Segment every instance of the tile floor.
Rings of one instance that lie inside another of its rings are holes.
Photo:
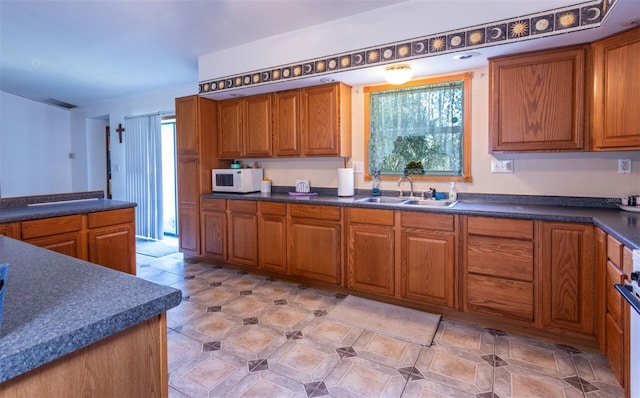
[[[181,253],[159,258],[138,255],[138,277],[182,289],[184,298],[181,304],[168,312],[169,397],[173,398],[232,397],[475,397],[483,398],[534,397],[624,397],[603,355],[443,318],[430,348],[330,321],[325,314],[345,297],[304,286],[206,264],[183,260]]]

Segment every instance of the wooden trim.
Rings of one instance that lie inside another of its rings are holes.
[[[459,80],[463,80],[463,105],[464,109],[463,140],[463,176],[411,176],[415,181],[456,182],[472,182],[471,167],[471,119],[472,115],[471,110],[472,103],[471,98],[471,80],[473,75],[472,71],[460,74],[448,75],[412,80],[402,85],[394,85],[386,84],[367,86],[363,87],[364,101],[364,164],[368,166],[368,148],[370,125],[370,116],[369,105],[371,92],[381,91],[447,82]],[[365,168],[364,175],[364,181],[370,181],[371,179],[368,168]],[[381,180],[393,180],[398,178],[398,176],[388,176],[380,175]]]

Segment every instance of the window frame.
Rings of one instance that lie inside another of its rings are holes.
[[[363,87],[364,101],[364,164],[369,165],[369,155],[368,151],[370,134],[370,93],[375,92],[417,86],[450,82],[463,80],[463,146],[462,150],[463,156],[463,176],[457,176],[415,175],[410,176],[417,181],[452,182],[472,182],[471,169],[471,86],[472,72],[466,72],[464,73],[418,79],[410,81],[401,85],[396,85],[386,84],[366,86]],[[398,178],[396,175],[388,175],[380,174],[380,180],[394,180]],[[372,177],[367,166],[364,176],[365,181],[370,181]]]

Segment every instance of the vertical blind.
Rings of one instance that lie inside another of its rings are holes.
[[[136,217],[136,235],[156,239],[162,239],[163,235],[162,173],[161,132],[161,118],[159,113],[157,114],[125,118],[125,134],[123,139],[125,146],[126,174],[126,200],[137,203],[135,211]]]

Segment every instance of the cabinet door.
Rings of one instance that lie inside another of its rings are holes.
[[[16,222],[17,223],[10,223],[0,224],[0,235],[3,235],[12,238],[16,239],[20,239],[20,224]]]
[[[394,295],[394,232],[393,227],[385,226],[358,224],[349,224],[348,273],[348,287],[357,290],[388,295]],[[390,216],[393,217],[393,211]]]
[[[195,158],[178,158],[177,163],[178,209],[178,219],[179,241],[180,251],[186,254],[196,255],[200,255],[200,237],[199,208],[200,204],[199,183],[199,159]]]
[[[338,113],[339,91],[337,85],[332,85],[334,84],[303,89],[301,92],[303,104],[302,133],[303,156],[340,156],[339,139]]]
[[[287,273],[287,221],[285,216],[280,215],[262,214],[259,220],[259,263],[262,268],[283,273]]]
[[[289,242],[288,249],[288,260],[291,272],[294,275],[326,282],[338,285],[342,283],[342,244],[341,225],[335,222],[316,219],[308,219],[291,217],[290,221],[288,238]]]
[[[585,80],[586,46],[563,48],[491,59],[489,64],[490,84],[490,117],[489,124],[490,150],[494,152],[507,151],[529,151],[586,150],[584,135]]]
[[[272,154],[272,122],[271,118],[272,96],[269,94],[247,97],[245,101],[245,117],[244,156],[249,157],[270,157]]]
[[[298,90],[292,90],[274,94],[273,115],[273,152],[274,156],[300,156],[301,152],[300,135],[300,95]]]
[[[593,226],[581,224],[546,222],[542,222],[540,226],[541,233],[540,256],[540,268],[541,282],[540,291],[542,303],[542,326],[546,329],[556,328],[563,331],[573,331],[591,336],[593,332],[594,285],[594,260],[593,256],[594,240]]]
[[[177,156],[197,156],[199,151],[198,120],[198,100],[197,96],[189,96],[175,99],[176,113],[176,148]]]
[[[133,224],[120,225],[100,228],[88,231],[88,239],[89,261],[112,269],[136,275],[135,242],[135,228]]]
[[[229,233],[229,261],[240,264],[254,267],[258,267],[258,225],[256,211],[256,202],[252,201],[229,201],[228,225]]]
[[[220,260],[227,260],[227,216],[226,212],[207,211],[203,211],[202,217],[203,229],[203,254],[207,257]]]
[[[625,369],[624,332],[608,312],[605,319],[606,333],[606,356],[609,364],[614,374],[621,385],[625,386]]]
[[[403,228],[401,232],[401,294],[403,298],[419,301],[431,304],[453,308],[454,302],[454,236],[424,230]]]
[[[222,158],[233,159],[243,157],[243,127],[244,101],[240,99],[237,100],[226,100],[218,103],[218,156]]]
[[[85,260],[87,260],[86,251],[86,244],[84,234],[80,232],[74,232],[70,233],[66,233],[31,239],[25,239],[24,242],[31,244],[53,251],[73,257]]]
[[[637,69],[640,64],[640,29],[636,28],[593,44],[594,80],[592,119],[592,133],[595,150],[640,150],[640,109],[638,105],[637,96],[640,91],[640,76]]]

